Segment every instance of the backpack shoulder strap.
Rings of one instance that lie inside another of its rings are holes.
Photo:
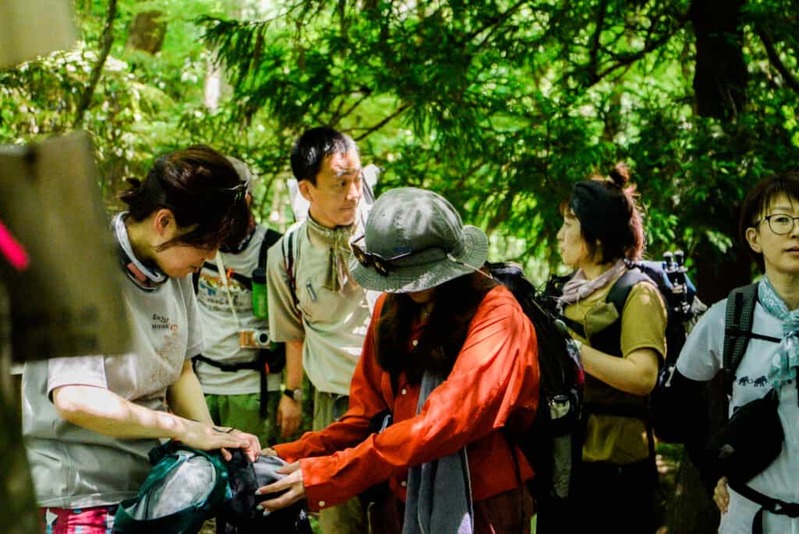
[[[726,306],[724,343],[723,348],[723,363],[724,383],[726,394],[731,394],[736,370],[742,360],[750,339],[753,323],[755,306],[757,299],[757,284],[752,284],[731,290],[728,296]]]
[[[606,302],[613,304],[617,311],[620,317],[630,292],[634,286],[641,282],[645,281],[654,284],[650,277],[637,268],[631,268],[619,277],[611,288],[606,298]]]
[[[295,306],[299,303],[296,292],[296,263],[298,255],[299,244],[296,235],[298,229],[302,226],[302,222],[297,222],[288,228],[283,236],[282,247],[283,257],[289,285]]]
[[[258,259],[257,267],[261,269],[266,269],[269,248],[277,242],[282,237],[281,233],[271,229],[272,228],[267,228],[266,233],[261,243]]]

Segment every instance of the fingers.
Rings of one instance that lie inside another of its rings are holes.
[[[274,499],[267,500],[260,503],[259,507],[264,510],[271,512],[284,508],[301,500],[304,495],[304,491],[301,495],[294,487],[285,493]]]
[[[299,461],[289,466],[295,468],[292,472],[283,478],[269,485],[259,488],[255,493],[259,495],[267,495],[281,492],[287,490],[283,494],[262,502],[259,507],[267,511],[274,511],[288,506],[304,498],[305,496],[305,489],[302,480],[302,472],[299,468]]]
[[[728,486],[726,477],[722,477],[719,481],[714,489],[713,499],[721,513],[726,513],[729,505],[729,497]]]
[[[232,459],[232,455],[226,448],[222,448],[221,447],[220,452],[222,456],[225,461],[229,461]]]
[[[261,455],[264,456],[278,456],[277,452],[273,448],[269,447],[266,448],[261,450]]]
[[[300,469],[300,462],[298,461],[293,463],[281,467],[276,470],[277,473],[287,475],[292,473]]]

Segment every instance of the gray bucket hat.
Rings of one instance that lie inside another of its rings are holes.
[[[417,188],[405,187],[390,190],[378,197],[370,212],[363,236],[352,242],[353,255],[350,261],[350,270],[357,283],[369,290],[400,293],[426,290],[463,275],[471,273],[482,267],[487,258],[488,238],[480,228],[463,224],[459,214],[448,200],[434,192]]]

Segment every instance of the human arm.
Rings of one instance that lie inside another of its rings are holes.
[[[284,382],[287,390],[294,390],[302,387],[303,370],[302,363],[303,340],[286,341],[286,354],[285,377]],[[281,434],[284,438],[292,435],[297,432],[301,424],[302,408],[302,402],[291,398],[286,395],[282,395],[280,400],[276,422],[281,429]]]
[[[370,420],[375,414],[388,408],[387,400],[393,396],[391,385],[386,375],[377,363],[374,351],[374,327],[376,320],[380,315],[385,297],[381,297],[376,306],[371,323],[364,339],[363,348],[351,381],[348,411],[336,421],[320,431],[305,433],[300,439],[290,443],[276,445],[275,449],[281,458],[291,462],[304,457],[325,455],[356,444],[363,440],[370,432]]]
[[[609,355],[584,344],[581,349],[581,359],[586,373],[623,392],[644,396],[650,393],[654,387],[657,379],[659,356],[657,352],[651,349],[641,349],[634,351],[622,358]]]
[[[87,385],[66,385],[55,388],[52,392],[53,403],[60,416],[66,421],[89,430],[115,438],[128,439],[157,438],[175,439],[193,447],[204,450],[213,450],[223,448],[239,448],[248,445],[239,433],[228,433],[223,429],[204,423],[193,421],[174,414],[150,409],[127,400],[106,388]]]
[[[324,456],[300,459],[304,487],[311,509],[331,506],[353,496],[376,483],[405,473],[409,467],[449,455],[501,429],[512,415],[521,410],[534,414],[538,397],[538,368],[532,327],[511,295],[503,288],[497,288],[493,299],[487,296],[471,323],[466,341],[448,378],[432,391],[419,413],[415,415],[416,398],[401,393],[392,407],[399,418],[382,433],[370,435],[358,445]],[[404,401],[405,407],[401,414],[398,406]]]
[[[213,421],[207,407],[199,381],[193,371],[192,365],[190,360],[186,360],[183,365],[178,380],[167,389],[166,399],[171,411],[180,416],[194,421],[206,423],[212,425]]]
[[[251,461],[255,461],[260,453],[260,444],[256,436],[233,429],[220,429],[215,426],[206,404],[200,383],[193,370],[191,360],[185,360],[178,380],[167,389],[167,401],[170,408],[174,413],[186,419],[203,423],[220,431],[228,432],[237,436],[243,444],[239,446]],[[223,449],[223,455],[229,460],[229,453]]]
[[[271,339],[286,343],[286,361],[284,381],[286,389],[296,389],[301,387],[303,374],[302,354],[305,334],[301,312],[296,301],[296,282],[292,285],[284,256],[284,242],[290,234],[288,232],[270,248],[267,263],[268,306],[269,310],[269,328]],[[281,436],[286,437],[295,433],[300,426],[302,413],[302,403],[283,395],[279,403],[276,423],[281,429]],[[293,230],[293,238],[297,239],[297,230]],[[296,260],[293,267],[296,271]],[[292,274],[296,277],[296,272]]]

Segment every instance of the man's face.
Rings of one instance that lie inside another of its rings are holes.
[[[354,151],[342,154],[331,154],[324,159],[314,185],[308,180],[303,180],[298,184],[303,197],[310,202],[310,215],[315,221],[323,226],[330,228],[341,226],[349,226],[355,222],[358,206],[362,193],[361,163],[358,154]]]

